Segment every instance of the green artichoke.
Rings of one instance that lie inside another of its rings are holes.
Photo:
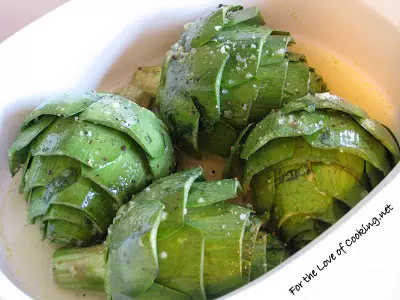
[[[56,250],[53,256],[53,269],[55,281],[64,288],[105,291],[109,299],[201,299],[218,297],[249,282],[266,272],[266,251],[267,235],[259,230],[262,223],[249,209],[222,201],[236,196],[240,185],[236,179],[227,179],[219,181],[203,181],[201,167],[191,169],[174,174],[159,180],[134,197],[129,203],[121,207],[109,229],[105,245],[88,248]],[[276,262],[277,258],[271,256],[271,260]]]
[[[50,100],[42,104],[26,117],[20,134],[9,149],[9,166],[13,177],[23,164],[23,175],[21,180],[20,191],[24,193],[29,203],[28,216],[29,222],[40,221],[42,237],[55,243],[76,245],[89,244],[99,240],[104,236],[116,213],[117,209],[127,201],[131,195],[139,192],[154,180],[168,175],[174,171],[175,166],[173,145],[163,123],[150,111],[120,96],[109,94],[92,93],[70,94]]]
[[[369,119],[366,113],[358,107],[344,101],[339,97],[324,93],[325,94],[308,95],[284,105],[282,109],[273,111],[250,131],[241,151],[241,157],[247,160],[244,171],[243,186],[246,191],[251,187],[253,203],[258,214],[268,212],[269,220],[268,229],[272,232],[276,232],[284,243],[289,244],[289,248],[297,250],[311,241],[353,207],[371,191],[390,171],[399,160],[400,156],[398,143],[389,130],[376,121]]]
[[[161,117],[169,127],[177,145],[190,154],[197,153],[199,149],[227,157],[239,133],[249,122],[258,122],[273,109],[279,108],[284,104],[308,94],[327,91],[327,87],[320,76],[306,64],[306,58],[300,54],[289,52],[287,47],[295,42],[288,32],[277,31],[263,26],[264,21],[256,7],[244,9],[240,6],[222,6],[189,24],[179,40],[167,54],[162,69],[157,96]]]

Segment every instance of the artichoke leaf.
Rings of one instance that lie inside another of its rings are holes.
[[[242,129],[247,125],[250,113],[252,109],[252,103],[257,97],[259,91],[260,85],[260,80],[257,78],[252,78],[238,85],[232,87],[226,88],[221,91],[221,101],[222,119],[226,122],[232,126],[237,129]],[[230,145],[234,143],[231,141]]]
[[[356,117],[367,118],[367,114],[359,107],[350,103],[335,95],[332,95],[328,93],[318,93],[320,94],[310,95],[310,94],[285,104],[281,110],[282,112],[286,114],[302,110],[313,112],[317,109],[331,109],[342,112],[347,113]]]
[[[157,240],[157,245],[159,268],[159,272],[155,280],[158,283],[170,288],[189,295],[194,299],[206,299],[203,280],[204,262],[204,250],[205,236],[202,230],[186,225],[178,231],[166,238]]]
[[[273,31],[267,38],[263,46],[262,50],[262,54],[260,62],[260,66],[264,66],[268,65],[279,62],[283,61],[285,58],[288,50],[287,48],[289,43],[292,39],[289,33],[283,35],[277,34]],[[283,81],[282,86],[283,88]]]
[[[77,224],[72,223],[61,220],[49,220],[44,223],[46,227],[45,231],[46,233],[45,238],[56,244],[73,244],[77,246],[80,246],[84,244],[88,244],[93,243],[96,232],[93,232],[90,227],[83,227]]]
[[[225,25],[226,15],[229,10],[236,10],[237,6],[223,6],[205,15],[191,23],[190,25],[181,36],[180,44],[182,44],[185,51],[189,51],[193,48],[199,47],[205,44],[213,38]]]
[[[33,222],[36,218],[46,214],[50,206],[54,196],[76,182],[78,177],[77,169],[66,169],[60,174],[61,175],[45,186],[36,187],[32,189],[29,205],[28,212],[28,221]]]
[[[156,242],[158,229],[164,205],[157,201],[132,201],[119,210],[112,224],[109,228],[106,244],[109,249],[107,260],[105,276],[107,298],[112,299],[128,299],[141,296],[153,283],[158,273],[158,259]]]
[[[55,120],[55,116],[42,116],[35,122],[23,130],[21,132],[8,150],[8,156],[9,168],[13,177],[15,175],[21,166],[26,160],[28,156],[29,146],[34,139],[46,128]]]
[[[363,178],[365,161],[361,158],[353,154],[348,153],[333,149],[321,149],[313,147],[302,138],[295,138],[295,145],[293,153],[291,157],[270,167],[275,170],[285,168],[290,168],[290,166],[300,165],[304,165],[310,162],[313,163],[336,164],[343,168],[357,179]]]
[[[223,71],[221,86],[225,88],[240,84],[257,75],[258,68],[261,57],[262,48],[266,39],[272,31],[271,29],[264,27],[259,27],[242,24],[238,24],[227,28],[225,28],[216,35],[216,40],[222,44],[221,51],[229,53],[229,58]]]
[[[368,194],[368,190],[362,185],[360,181],[340,167],[336,165],[318,164],[313,164],[312,167],[313,174],[315,177],[316,183],[318,190],[326,193],[333,197],[342,201],[350,208],[354,207],[357,204]]]
[[[93,103],[99,100],[101,97],[100,95],[93,92],[86,92],[84,93],[69,93],[49,99],[41,104],[26,117],[22,126],[23,129],[30,124],[30,122],[39,117],[45,115],[62,116],[65,118],[75,115],[83,111],[89,107]]]
[[[144,292],[141,296],[137,297],[135,297],[135,299],[140,300],[152,300],[156,299],[169,300],[191,300],[192,298],[190,296],[172,289],[166,287],[162,285],[155,283],[153,283],[149,289]],[[132,298],[124,295],[120,295],[120,300],[131,300]]]
[[[252,183],[253,191],[253,196],[252,201],[256,211],[258,213],[270,212],[275,204],[275,176],[274,172],[270,171],[267,169],[253,177]]]
[[[100,232],[105,233],[115,214],[118,206],[114,199],[90,180],[80,176],[76,182],[54,195],[50,200],[50,204],[63,205],[79,210],[85,213],[89,219],[93,222]]]
[[[188,208],[188,212],[185,217],[185,221],[192,226],[200,229],[206,234],[204,268],[204,282],[206,293],[208,297],[218,297],[242,285],[242,244],[246,222],[250,213],[248,209],[224,202],[220,202],[212,205]]]
[[[267,235],[265,232],[259,231],[255,242],[252,258],[251,263],[251,275],[249,279],[254,280],[263,275],[267,272],[266,248],[267,246]]]
[[[310,73],[308,65],[305,62],[300,61],[296,62],[289,62],[286,77],[286,82],[283,88],[282,101],[282,105],[289,102],[300,97],[308,95],[308,84],[310,77]]]
[[[238,189],[241,185],[237,179],[225,179],[219,181],[197,182],[193,183],[190,190],[186,206],[191,207],[204,206],[223,201],[233,198],[237,196]]]
[[[377,168],[384,172],[386,176],[390,170],[390,161],[388,158],[388,152],[384,146],[357,123],[354,119],[349,116],[330,112],[325,112],[324,114],[329,117],[326,128],[313,134],[304,136],[304,139],[314,147],[324,149],[338,149],[341,151],[356,155],[369,162]]]
[[[99,126],[92,123],[75,121],[74,118],[68,118],[66,119],[58,119],[47,128],[43,132],[32,144],[31,149],[33,156],[40,155],[48,156],[61,155],[67,156],[75,159],[90,167],[95,168],[101,167],[118,158],[124,153],[124,149],[128,149],[133,141],[125,134],[104,126]]]
[[[231,146],[237,138],[238,132],[231,126],[223,121],[220,120],[216,122],[211,130],[200,130],[198,134],[198,140],[200,148],[223,157],[229,156]]]
[[[149,202],[154,201],[159,201],[165,206],[162,219],[158,229],[158,238],[164,238],[174,233],[184,226],[185,209],[190,189],[195,180],[202,174],[201,168],[193,168],[191,170],[180,172],[159,180],[153,184],[149,186],[139,194],[133,197],[133,201],[145,201]]]
[[[83,121],[87,121],[103,125],[125,133],[128,135],[138,144],[153,158],[157,158],[163,155],[165,146],[164,143],[163,131],[161,131],[159,126],[154,126],[155,121],[157,123],[157,118],[153,113],[131,101],[128,101],[124,98],[120,96],[111,94],[106,94],[98,101],[89,107],[80,115],[79,120]]]
[[[36,187],[45,186],[51,183],[52,181],[61,176],[64,171],[68,169],[73,169],[76,174],[80,173],[80,168],[81,164],[77,161],[69,157],[63,156],[33,156],[30,166],[26,173],[25,178],[25,191],[28,191]]]
[[[254,6],[255,7],[251,7],[243,9],[232,11],[228,11],[226,15],[226,20],[224,24],[224,27],[232,26],[237,24],[242,23],[249,25],[258,25],[260,26],[265,24],[264,20],[258,8]]]
[[[365,118],[356,118],[357,122],[371,134],[387,148],[393,156],[394,160],[394,164],[398,163],[400,159],[400,152],[398,144],[395,138],[385,127],[376,121],[371,119]]]
[[[322,128],[324,128],[328,120],[328,115],[317,112],[294,112],[291,114],[283,114],[279,111],[274,111],[256,125],[249,135],[245,143],[241,156],[242,158],[247,159],[259,149],[273,139],[283,137],[292,137],[312,134],[319,131]]]
[[[254,101],[253,101],[249,118],[252,122],[260,120],[266,116],[273,109],[280,108],[282,104],[281,102],[284,84],[286,79],[286,75],[288,67],[288,60],[284,59],[284,60],[269,64],[265,66],[259,66],[257,77],[260,78],[261,83],[259,91],[257,96]]]
[[[290,158],[293,154],[295,147],[295,139],[291,137],[288,138],[284,138],[276,139],[271,141],[249,157],[249,159],[246,164],[245,171],[244,170],[245,175],[243,181],[243,185],[246,192],[254,175],[271,166]]]
[[[289,254],[287,249],[287,245],[286,245],[280,241],[277,237],[271,234],[267,234],[267,242],[266,255],[267,267],[267,271],[271,271],[274,268],[280,264],[289,257]]]
[[[83,176],[91,180],[100,186],[112,196],[117,202],[120,205],[128,201],[128,197],[141,191],[152,178],[146,162],[146,156],[140,147],[133,143],[130,148],[125,150],[125,152],[119,157],[105,166],[95,169],[82,164],[82,176]]]

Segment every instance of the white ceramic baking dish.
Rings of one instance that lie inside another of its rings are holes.
[[[11,144],[25,115],[47,96],[73,89],[92,89],[110,91],[124,84],[138,66],[160,63],[164,53],[177,38],[182,25],[218,5],[220,1],[206,0],[179,1],[149,0],[145,1],[119,0],[102,1],[96,0],[74,0],[64,5],[20,31],[0,45],[0,299],[102,299],[103,296],[61,291],[51,282],[50,259],[52,247],[40,241],[38,228],[26,224],[25,202],[16,195],[16,187],[9,174],[7,164],[7,149]],[[374,118],[389,126],[400,136],[400,90],[399,79],[400,61],[397,54],[400,47],[400,2],[396,0],[250,0],[236,2],[247,6],[256,4],[261,9],[268,26],[291,31],[298,43],[296,47],[306,54],[311,65],[317,68],[334,92],[361,106]],[[400,299],[400,259],[398,253],[400,245],[400,204],[398,200],[400,181],[400,166],[397,166],[384,181],[353,210],[315,241],[267,275],[229,295],[227,299],[349,299]],[[348,253],[337,256],[337,249],[355,234],[357,230],[380,214],[387,204],[394,209],[379,221],[380,225],[372,228],[352,245],[342,247]],[[314,269],[318,275],[307,283],[302,277]],[[323,268],[324,262],[333,253],[337,258]],[[295,291],[294,297],[289,290],[292,286]],[[295,287],[302,280],[302,288]]]

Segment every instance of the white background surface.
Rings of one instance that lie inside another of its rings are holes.
[[[33,21],[55,8],[68,1],[69,0],[0,0],[0,42],[1,42],[11,35],[19,30],[28,24]]]

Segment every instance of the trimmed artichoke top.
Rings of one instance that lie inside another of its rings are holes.
[[[202,176],[202,169],[199,167],[174,174],[159,180],[134,197],[131,201],[120,209],[108,231],[103,258],[99,258],[97,248],[58,250],[54,253],[53,264],[56,281],[63,287],[89,289],[101,291],[105,289],[109,299],[157,299],[161,296],[170,299],[201,299],[218,297],[243,285],[263,274],[267,271],[266,234],[259,231],[262,221],[253,215],[249,209],[223,201],[236,196],[240,186],[237,180],[233,179],[205,182]],[[269,255],[272,267],[280,262],[279,256]],[[271,239],[271,248],[279,252],[279,245]],[[79,273],[71,276],[71,268]]]
[[[93,243],[104,235],[118,208],[128,200],[131,195],[139,192],[153,180],[166,176],[175,170],[174,148],[163,123],[150,111],[120,96],[104,93],[100,94],[94,93],[70,94],[44,102],[26,117],[19,136],[9,149],[9,167],[13,176],[23,164],[23,173],[19,190],[24,193],[29,202],[28,219],[33,223],[36,219],[41,222],[42,236],[56,243],[77,245]]]
[[[282,241],[290,244],[295,249],[299,249],[319,235],[324,230],[339,219],[362,199],[383,179],[400,159],[400,155],[398,143],[389,130],[376,121],[369,119],[366,113],[358,107],[328,93],[308,95],[284,105],[282,109],[273,111],[250,131],[241,151],[241,157],[246,159],[243,182],[245,191],[251,187],[254,205],[258,213],[268,212],[270,217],[269,226],[270,231],[279,233]]]
[[[326,92],[326,86],[315,70],[307,66],[305,57],[299,54],[288,52],[288,46],[295,42],[288,32],[276,31],[266,27],[258,9],[254,7],[244,9],[240,6],[222,6],[189,24],[179,40],[167,54],[163,66],[157,98],[160,108],[160,115],[170,128],[176,143],[191,154],[201,149],[223,156],[228,156],[230,149],[241,130],[250,122],[258,122],[274,108],[279,108],[284,104],[309,93]]]

